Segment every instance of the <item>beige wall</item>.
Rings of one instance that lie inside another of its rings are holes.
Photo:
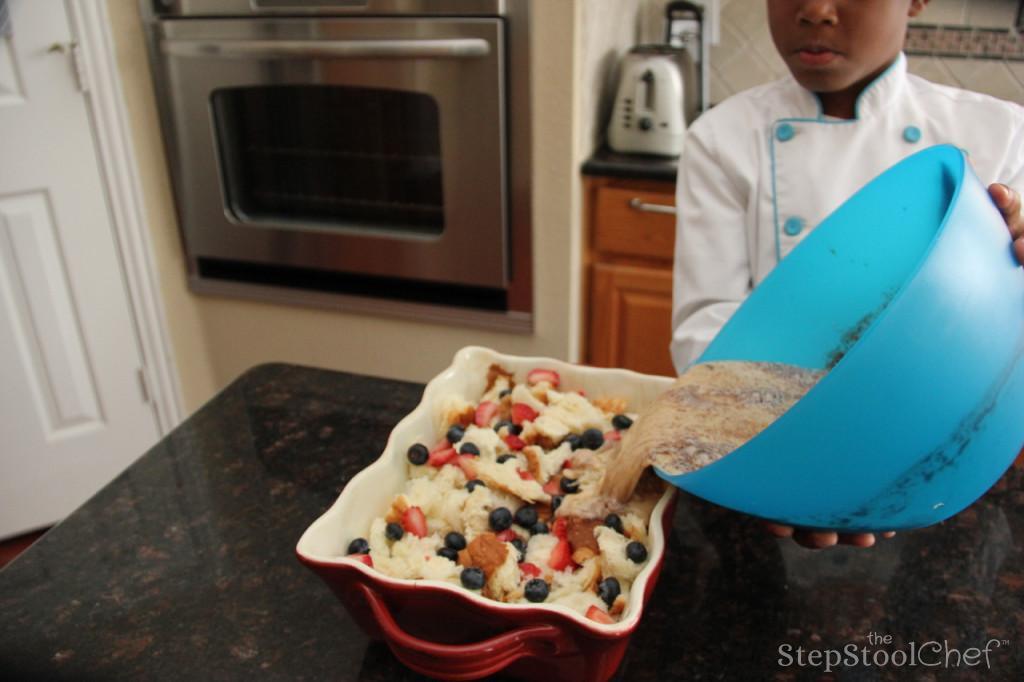
[[[534,71],[533,209],[535,329],[531,335],[502,334],[473,329],[195,295],[187,290],[182,256],[137,6],[135,0],[107,0],[140,173],[162,291],[187,410],[191,412],[217,390],[251,366],[270,361],[282,361],[417,381],[426,380],[448,365],[457,348],[475,343],[518,354],[536,354],[576,360],[578,353],[580,267],[579,263],[580,185],[578,170],[584,154],[573,126],[578,114],[577,31],[581,0],[533,3],[532,63]]]

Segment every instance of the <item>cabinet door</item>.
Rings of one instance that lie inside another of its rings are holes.
[[[589,363],[596,366],[625,368],[648,374],[675,375],[669,351],[671,332],[672,276],[670,269],[638,266],[598,264],[592,266],[589,337]]]
[[[664,212],[674,209],[675,199],[669,184],[666,191],[655,191],[648,188],[640,189],[631,187],[613,186],[600,187],[594,194],[594,226],[593,249],[603,256],[619,256],[649,259],[671,263],[674,255],[675,227],[675,216]]]

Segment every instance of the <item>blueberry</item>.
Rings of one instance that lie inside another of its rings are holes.
[[[484,586],[485,580],[484,572],[480,568],[470,567],[462,570],[460,576],[460,580],[463,586],[469,589],[474,590],[480,589]]]
[[[546,601],[549,591],[549,587],[547,582],[539,578],[535,578],[528,581],[525,586],[524,594],[528,601],[535,603]]]
[[[460,446],[459,451],[460,454],[467,454],[477,456],[481,455],[479,449],[475,444],[466,442]]]
[[[369,552],[369,545],[366,539],[362,538],[356,538],[348,544],[347,554],[365,554]]]
[[[395,522],[391,522],[386,525],[385,533],[388,538],[395,541],[400,540],[404,534],[404,530],[401,524]]]
[[[456,423],[449,428],[446,434],[446,438],[450,444],[454,444],[462,440],[465,434],[465,429]]]
[[[604,438],[603,434],[600,430],[591,428],[584,431],[581,439],[582,443],[582,447],[592,450],[597,450],[604,442]]]
[[[551,499],[551,510],[552,514],[559,508],[563,500],[563,496],[559,495],[554,495]]]
[[[496,532],[500,532],[509,528],[512,523],[512,514],[506,507],[500,507],[491,511],[489,515],[489,523],[491,528]]]
[[[500,432],[502,428],[505,428],[508,434],[515,435],[519,435],[522,431],[523,426],[513,424],[510,420],[501,420],[494,425],[494,432]]]
[[[504,389],[500,391],[498,395],[499,399],[501,399],[507,396],[511,395],[512,391],[511,389]]]
[[[560,481],[560,489],[567,494],[579,493],[579,484],[578,480],[563,476]]]
[[[582,437],[578,434],[571,434],[565,438],[563,442],[567,442],[571,445],[571,450],[575,451],[582,447]]]
[[[617,414],[611,419],[612,426],[617,430],[625,430],[630,428],[633,424],[633,420],[624,414]]]
[[[611,513],[604,518],[604,525],[613,529],[621,534],[625,534],[624,528],[620,517],[617,514]]]
[[[504,454],[497,457],[496,461],[498,464],[502,464],[507,461],[511,459],[515,459],[517,455],[511,454]]]
[[[516,425],[509,421],[503,421],[498,423],[495,427],[495,431],[498,431],[502,427],[506,428],[508,434],[515,435],[520,435],[523,429],[522,425]]]
[[[515,512],[514,519],[515,523],[525,528],[529,528],[536,524],[538,520],[536,509],[531,506],[522,506]]]
[[[621,591],[620,585],[617,579],[613,577],[609,577],[600,582],[598,588],[598,595],[610,608],[616,598],[620,595]]]
[[[426,463],[429,457],[429,451],[425,445],[417,443],[407,449],[407,457],[410,463],[417,465],[422,465]]]
[[[458,559],[458,551],[450,547],[442,547],[437,550],[437,555],[448,559],[452,561],[457,563]]]
[[[526,551],[526,546],[522,539],[516,538],[511,540],[511,544],[517,549],[519,555],[517,561],[518,563],[522,563],[525,559]]]
[[[444,539],[445,546],[454,550],[458,551],[466,548],[467,544],[465,537],[462,534],[452,530],[451,532],[447,533]]]
[[[549,530],[548,526],[545,522],[539,521],[529,529],[530,535],[548,534]]]
[[[635,563],[641,563],[646,560],[648,554],[644,545],[637,541],[631,541],[626,548],[626,554],[629,559]]]
[[[472,493],[475,488],[479,486],[487,487],[485,483],[478,479],[474,479],[466,482],[465,488],[468,492]]]

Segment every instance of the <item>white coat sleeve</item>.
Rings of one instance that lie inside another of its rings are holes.
[[[746,234],[748,191],[744,191],[719,158],[711,126],[700,126],[700,120],[688,133],[677,177],[677,220],[674,265],[671,355],[676,369],[680,373],[700,355],[751,290],[751,273]]]
[[[994,179],[995,182],[1000,182],[1007,185],[1013,189],[1024,198],[1024,117],[1020,117],[1021,123],[1014,132],[1010,143],[1007,147],[1009,151],[1004,168],[1000,171],[999,176]]]

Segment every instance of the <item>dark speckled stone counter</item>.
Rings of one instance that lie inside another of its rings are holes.
[[[294,546],[303,530],[331,504],[347,480],[379,454],[393,425],[418,402],[422,386],[286,365],[266,365],[248,372],[131,466],[122,475],[0,573],[0,669],[6,679],[176,679],[389,680],[414,678],[381,643],[369,642],[324,585],[295,559]],[[1021,469],[1013,469],[972,508],[941,525],[900,535],[869,550],[842,548],[816,552],[768,536],[756,522],[687,496],[680,499],[665,569],[617,677],[626,680],[707,679],[820,679],[824,667],[796,666],[797,646],[807,651],[867,647],[870,656],[891,656],[890,664],[846,667],[835,673],[837,679],[1024,679],[1024,558],[1024,493]],[[945,668],[945,654],[932,653],[930,642],[962,654],[990,642],[989,664]],[[912,649],[929,648],[917,667],[893,663]],[[891,643],[870,643],[869,632],[892,637]]]

